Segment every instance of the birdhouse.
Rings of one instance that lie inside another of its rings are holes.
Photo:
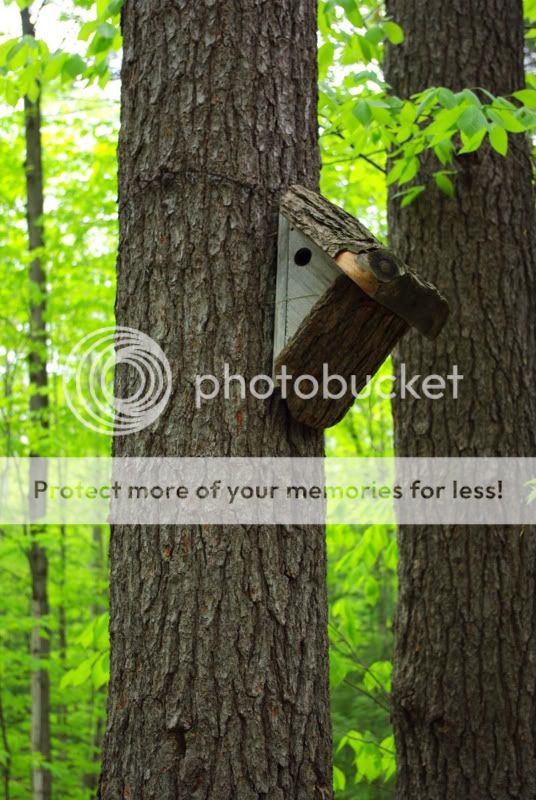
[[[355,400],[355,396],[375,373],[410,326],[432,340],[438,335],[449,314],[448,304],[435,287],[423,280],[376,240],[374,236],[352,216],[314,192],[301,186],[293,186],[284,196],[280,207],[274,343],[274,374],[276,381],[284,366],[289,377],[307,376],[311,385],[318,382],[319,390],[309,398],[290,381],[285,384],[286,401],[293,417],[310,427],[322,429],[333,425],[341,419]],[[326,375],[341,377],[346,384],[346,391],[330,392],[335,398],[323,391]]]

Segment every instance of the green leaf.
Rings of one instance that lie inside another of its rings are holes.
[[[442,108],[436,115],[433,122],[424,129],[427,136],[435,136],[439,135],[443,136],[447,131],[456,129],[456,125],[461,116],[464,112],[464,107],[458,105],[453,108]]]
[[[532,89],[523,89],[513,93],[513,96],[526,106],[530,108],[536,108],[536,90]]]
[[[474,92],[469,89],[465,89],[460,92],[456,93],[455,97],[459,103],[465,101],[467,104],[476,106],[477,108],[481,108],[481,103],[479,98]]]
[[[458,128],[469,137],[473,137],[483,129],[487,127],[487,121],[481,109],[474,106],[470,106],[464,110],[458,120]]]
[[[492,111],[488,112],[490,117],[499,124],[499,120],[506,131],[513,133],[520,133],[525,131],[525,127],[521,121],[510,111],[504,108],[499,108],[493,112],[493,117],[492,115]]]
[[[346,778],[344,772],[335,765],[333,767],[333,787],[335,791],[344,791],[346,784]]]
[[[335,649],[330,656],[330,685],[333,690],[346,678],[347,674],[353,671],[355,667],[351,661],[342,655]]]
[[[387,177],[386,182],[388,186],[393,184],[398,181],[400,177],[405,166],[405,161],[402,157],[395,162],[393,166],[388,173]]]
[[[373,119],[371,110],[369,105],[366,100],[362,100],[353,108],[353,112],[355,116],[363,126],[368,127]]]
[[[96,20],[85,22],[81,27],[78,35],[78,39],[82,41],[88,41],[90,37],[95,31],[97,29],[98,23]]]
[[[393,736],[388,736],[380,743],[381,753],[382,769],[384,773],[384,782],[388,781],[394,774],[396,769],[395,747],[394,738]]]
[[[328,41],[319,48],[318,51],[319,78],[322,79],[326,77],[329,68],[333,62],[333,58],[335,49],[333,42]]]
[[[486,134],[486,129],[484,128],[475,133],[473,136],[468,136],[462,131],[461,136],[463,147],[458,152],[458,154],[466,154],[478,150]]]
[[[105,39],[112,40],[116,36],[117,30],[115,26],[108,22],[100,24],[97,28],[97,33]]]
[[[356,27],[361,27],[365,24],[362,16],[357,5],[356,0],[337,0],[337,5],[343,8],[345,12],[347,17],[352,23]]]
[[[452,162],[453,148],[452,142],[448,139],[440,141],[434,145],[433,149],[439,161],[444,165],[448,164]]]
[[[123,0],[111,0],[108,5],[106,12],[109,17],[114,16],[118,14],[121,10],[123,4]]]
[[[94,688],[97,690],[106,684],[109,680],[110,671],[109,658],[109,653],[107,652],[101,655],[93,666],[92,675],[92,680]]]
[[[437,93],[437,97],[440,103],[447,109],[451,109],[457,106],[458,102],[453,92],[446,88],[440,88]]]
[[[417,114],[417,110],[414,104],[407,100],[403,105],[400,113],[400,117],[402,121],[408,125],[411,125],[415,121]]]
[[[110,74],[108,69],[106,69],[103,73],[99,75],[98,84],[101,89],[104,89],[110,79]]]
[[[382,771],[381,754],[377,744],[372,740],[368,741],[365,739],[360,742],[356,742],[354,749],[356,753],[355,762],[358,772],[362,774],[370,784],[380,776]],[[349,743],[353,745],[351,738]],[[366,732],[363,736],[368,736]]]
[[[76,669],[66,672],[60,683],[60,688],[65,688],[69,686],[76,687],[86,683],[92,674],[94,659],[94,655],[81,662],[81,663]]]
[[[371,575],[368,575],[365,581],[365,599],[368,604],[373,607],[378,603],[380,596],[380,590],[378,581]]]
[[[353,35],[345,45],[339,57],[340,64],[345,65],[349,65],[359,63],[363,58],[362,50],[359,45],[358,37]]]
[[[441,171],[434,173],[434,179],[439,189],[451,199],[454,195],[454,187],[452,182],[446,173]]]
[[[112,48],[112,44],[113,40],[106,38],[102,36],[97,32],[93,38],[88,48],[87,54],[90,56],[98,56],[101,54],[109,52]]]
[[[503,97],[496,97],[494,101],[494,108],[506,109],[515,112],[518,108],[511,102]]]
[[[503,156],[506,156],[508,148],[508,136],[504,128],[496,124],[493,124],[489,132],[489,137],[491,145],[496,152]]]
[[[363,679],[363,684],[367,691],[371,693],[378,690],[378,686],[381,686],[385,692],[389,693],[391,690],[391,681],[393,666],[391,661],[378,661],[371,664]]]
[[[7,56],[7,63],[11,69],[16,69],[25,64],[29,53],[29,47],[27,43],[21,40],[9,52]]]
[[[94,641],[97,649],[103,651],[107,649],[109,645],[109,613],[104,613],[94,621]]]
[[[371,44],[375,46],[379,44],[384,38],[384,32],[383,28],[379,25],[373,25],[368,28],[365,37]]]
[[[86,62],[77,54],[76,54],[69,57],[63,66],[62,70],[63,74],[73,79],[80,75],[84,73],[86,69]]]
[[[395,134],[395,141],[400,144],[404,143],[411,137],[414,130],[413,125],[401,125],[398,129]],[[385,130],[383,134],[387,133]]]
[[[530,23],[536,19],[536,0],[525,0],[524,5],[524,16]]]
[[[373,50],[375,51],[371,44],[365,36],[357,35],[356,37],[358,46],[359,46],[361,52],[362,58],[366,63],[370,62],[373,56]]]
[[[410,182],[416,175],[419,169],[420,165],[419,159],[415,157],[412,157],[405,161],[405,164],[399,179],[398,178],[399,185]]]
[[[47,82],[56,78],[60,73],[65,63],[69,58],[66,53],[55,53],[49,60],[46,65],[43,74],[43,80]]]
[[[398,193],[393,196],[396,197],[401,197],[401,208],[405,208],[415,201],[420,194],[425,190],[425,185],[416,185],[404,191]]]
[[[8,56],[11,51],[16,45],[18,41],[17,39],[10,39],[0,44],[0,66],[3,66],[6,62]]]
[[[393,113],[387,104],[381,101],[371,100],[369,103],[371,113],[374,119],[382,125],[388,126],[392,124],[394,120],[394,116]]]
[[[12,82],[7,82],[5,88],[5,97],[8,104],[12,107],[16,106],[20,98],[20,96],[15,86]]]
[[[47,44],[42,40],[37,40],[36,42],[38,51],[39,53],[39,57],[42,62],[46,62],[50,56],[50,51]]]
[[[526,107],[523,107],[516,116],[519,121],[524,125],[526,131],[529,132],[536,130],[536,110],[532,110]]]
[[[39,97],[40,91],[38,83],[34,80],[31,80],[29,83],[25,93],[29,100],[33,103],[35,103]]]
[[[392,44],[398,45],[404,41],[404,34],[402,28],[396,23],[391,21],[383,22],[383,28],[387,37]]]

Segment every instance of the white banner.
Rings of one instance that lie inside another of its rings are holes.
[[[462,524],[523,525],[536,523],[536,459],[510,458],[355,458],[344,459],[286,458],[181,458],[101,459],[97,458],[41,459],[5,458],[0,459],[0,524],[177,524],[267,524],[306,525],[326,522],[332,524]]]

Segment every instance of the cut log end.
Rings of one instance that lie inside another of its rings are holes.
[[[447,320],[449,310],[447,302],[435,288],[404,267],[388,250],[379,249],[359,254],[345,250],[337,254],[335,261],[344,273],[369,296],[399,316],[425,336],[432,339],[437,336]]]

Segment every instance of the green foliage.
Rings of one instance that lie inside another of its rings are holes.
[[[108,634],[109,614],[104,613],[95,617],[84,629],[75,642],[83,647],[87,655],[78,663],[76,667],[65,672],[61,680],[60,689],[64,689],[69,686],[76,687],[86,684],[90,681],[94,689],[100,689],[109,681],[109,638]]]
[[[91,329],[113,323],[114,270],[117,235],[115,142],[117,133],[117,113],[114,104],[86,94],[66,100],[45,93],[43,139],[46,198],[44,219],[45,247],[41,254],[49,283],[47,316],[50,393],[49,432],[44,431],[38,419],[28,419],[29,294],[25,210],[24,155],[21,112],[4,113],[0,120],[0,253],[2,268],[0,287],[0,437],[1,455],[27,455],[31,445],[39,444],[39,451],[56,455],[108,455],[109,441],[85,429],[65,406],[62,395],[62,372],[72,345]],[[52,769],[54,780],[54,796],[63,800],[87,800],[94,795],[90,788],[98,773],[99,746],[104,724],[107,659],[107,530],[81,526],[51,527],[39,537],[49,559],[50,615],[43,621],[51,647],[49,670],[51,690]],[[0,572],[3,590],[0,599],[0,695],[9,751],[0,744],[0,768],[9,764],[11,800],[27,800],[29,795],[30,753],[30,671],[29,636],[32,625],[30,578],[27,558],[29,535],[26,529],[11,527],[0,529]]]
[[[65,87],[77,80],[84,79],[86,87],[96,80],[102,89],[108,82],[114,59],[121,48],[120,15],[123,0],[113,0],[106,2],[98,0],[94,9],[95,17],[82,23],[80,15],[87,16],[86,9],[94,3],[73,2],[69,11],[60,15],[58,24],[67,23],[73,20],[80,21],[79,42],[85,43],[85,52],[80,53],[76,42],[72,42],[70,49],[57,49],[51,52],[46,42],[39,37],[37,28],[36,37],[19,35],[4,38],[0,43],[0,98],[12,107],[16,107],[20,99],[26,96],[35,103],[41,91],[48,88]],[[32,8],[32,3],[25,0],[17,0],[18,8]]]
[[[336,525],[328,527],[328,565],[330,656],[330,675],[335,753],[334,786],[338,800],[369,800],[393,795],[394,751],[389,719],[392,634],[392,625],[396,584],[397,549],[395,531],[391,526],[360,526]],[[365,399],[359,399],[351,411],[339,425],[327,432],[326,442],[328,456],[343,457],[393,455],[392,419],[389,403],[381,398],[373,389]],[[391,372],[391,366],[388,361],[380,371],[374,383]]]
[[[508,97],[495,97],[484,87],[454,92],[445,87],[431,87],[408,98],[398,98],[384,82],[382,72],[383,46],[386,39],[396,46],[403,42],[403,33],[396,23],[383,17],[381,7],[372,3],[360,6],[359,17],[353,11],[353,4],[327,1],[321,2],[320,29],[322,37],[320,69],[321,87],[320,107],[321,131],[325,149],[332,157],[328,164],[340,176],[347,162],[360,160],[377,171],[387,174],[387,185],[392,186],[403,207],[413,202],[427,189],[434,186],[451,199],[455,194],[455,175],[459,169],[460,157],[490,146],[498,155],[507,156],[509,136],[520,134],[533,135],[536,129],[536,78],[527,74],[527,88],[521,88]],[[430,163],[431,156],[437,164],[429,180],[429,170],[423,170],[423,166]],[[528,3],[526,14],[533,15],[533,5]],[[367,69],[355,69],[355,64],[366,65]]]

